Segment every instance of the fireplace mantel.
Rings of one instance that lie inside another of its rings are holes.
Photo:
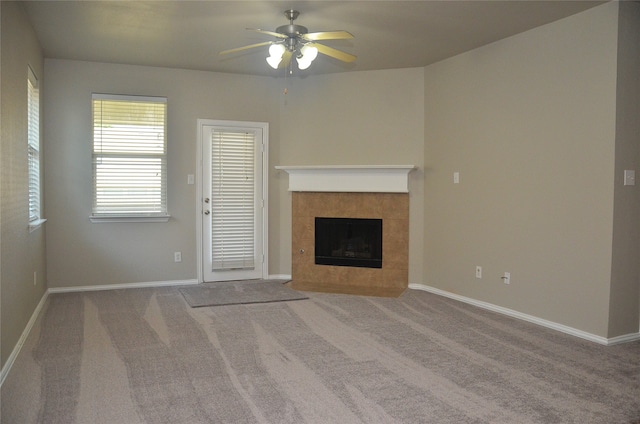
[[[286,171],[289,175],[289,191],[300,192],[353,192],[408,193],[408,174],[416,167],[413,165],[337,165],[333,166],[275,166],[276,169]]]

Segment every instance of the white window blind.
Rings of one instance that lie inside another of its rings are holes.
[[[92,99],[93,133],[93,217],[116,217],[148,217],[167,216],[167,187],[166,126],[167,102],[165,97],[146,97],[93,94]]]
[[[252,132],[228,130],[224,131],[212,131],[212,197],[211,201],[212,229],[212,265],[214,270],[252,269],[255,265],[255,159],[256,134]]]
[[[39,101],[39,93],[38,82],[33,72],[29,67],[27,82],[27,122],[28,130],[27,140],[28,178],[29,222],[39,221],[41,217],[40,163]]]

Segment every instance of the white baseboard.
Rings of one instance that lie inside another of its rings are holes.
[[[615,337],[607,339],[607,345],[610,346],[618,344],[626,343],[635,341],[640,340],[640,333],[631,333],[629,334]]]
[[[190,280],[174,280],[166,281],[144,282],[117,284],[104,285],[88,286],[66,287],[56,287],[47,289],[49,293],[56,293],[77,292],[92,291],[113,290],[120,289],[143,288],[185,285],[190,285],[199,284],[195,278]]]
[[[30,332],[47,300],[50,291],[46,291],[43,295],[40,301],[33,312],[15,347],[3,367],[0,373],[0,387],[2,386],[13,364],[21,350]]]
[[[274,274],[268,276],[268,279],[287,280],[291,280],[292,276],[291,275],[281,274]]]
[[[421,290],[429,292],[488,310],[519,319],[577,337],[591,341],[599,344],[608,346],[640,340],[640,333],[635,333],[609,338],[602,337],[564,325],[506,308],[449,292],[426,285],[411,283],[408,288],[417,290]]]

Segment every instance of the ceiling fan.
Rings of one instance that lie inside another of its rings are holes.
[[[227,50],[219,52],[221,55],[233,53],[253,48],[269,45],[269,57],[265,60],[274,69],[286,69],[294,56],[298,64],[298,68],[302,70],[307,69],[319,53],[329,56],[344,62],[354,62],[356,56],[316,42],[319,41],[355,38],[349,31],[340,30],[309,33],[307,28],[293,23],[301,12],[291,9],[284,12],[285,17],[289,20],[289,24],[280,26],[273,31],[259,29],[247,28],[249,30],[275,37],[277,41],[268,41]]]

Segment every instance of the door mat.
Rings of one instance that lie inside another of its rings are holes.
[[[197,286],[179,288],[179,290],[187,302],[192,308],[201,307],[244,304],[277,302],[308,299],[308,297],[284,285],[288,281],[284,280],[244,280],[240,281],[209,283],[204,283]]]

